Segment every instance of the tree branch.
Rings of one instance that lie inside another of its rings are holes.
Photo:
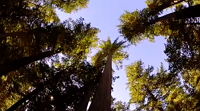
[[[197,5],[193,6],[191,6],[189,7],[176,12],[171,13],[164,16],[160,17],[157,19],[149,22],[149,24],[152,24],[150,25],[154,24],[159,21],[162,21],[170,19],[185,19],[195,17],[200,17],[200,12],[197,11],[200,10],[200,4]]]

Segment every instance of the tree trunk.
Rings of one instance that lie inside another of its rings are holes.
[[[52,51],[46,51],[48,52],[44,52],[40,54],[34,55],[28,57],[24,57],[20,59],[9,62],[10,63],[1,64],[0,67],[1,71],[0,69],[0,76],[7,75],[7,73],[11,72],[12,71],[16,70],[29,64],[35,61],[43,59],[43,58],[51,56],[57,53],[58,52]]]
[[[159,6],[154,9],[155,10],[151,12],[147,15],[155,15],[165,9],[172,6],[182,2],[186,0],[171,0],[171,2],[168,0],[168,1]],[[175,3],[175,1],[176,1],[176,2]],[[149,5],[149,7],[150,7],[150,6]]]
[[[157,22],[169,19],[183,19],[195,17],[200,17],[200,11],[199,13],[200,8],[200,4],[193,6],[191,6],[189,7],[176,12],[171,13],[164,16],[160,17],[155,20],[149,22],[150,25],[151,23],[151,25],[156,23]]]
[[[75,111],[86,111],[87,109],[88,104],[93,90],[94,89],[92,85],[88,85],[88,88],[87,88],[83,98],[82,99],[77,108]]]
[[[88,83],[86,91],[83,98],[82,99],[78,106],[75,110],[76,111],[86,111],[87,109],[88,104],[93,93],[95,89],[95,87],[97,87],[99,82],[100,82],[102,75],[102,73],[100,73],[96,72],[98,73],[97,78],[94,83]]]
[[[99,85],[97,88],[96,92],[93,99],[88,111],[111,111],[111,93],[112,77],[112,55],[111,52],[108,56],[105,68],[102,75]]]
[[[27,103],[26,101],[32,99],[30,98],[36,95],[44,89],[46,85],[48,85],[55,82],[51,82],[54,81],[58,80],[61,76],[61,74],[66,70],[62,70],[49,80],[48,80],[43,83],[41,83],[37,85],[38,87],[30,93],[29,94],[25,96],[13,105],[8,109],[6,110],[9,111],[13,111],[17,109],[18,107],[24,103],[25,106]]]

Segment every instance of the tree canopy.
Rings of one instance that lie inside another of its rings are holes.
[[[0,111],[15,111],[71,111],[128,111],[132,110],[129,106],[134,105],[134,111],[200,111],[200,61],[200,23],[199,19],[200,15],[200,0],[146,0],[147,7],[141,10],[136,10],[132,12],[127,11],[120,16],[119,32],[123,38],[120,42],[118,37],[112,42],[110,36],[106,40],[102,40],[96,35],[101,31],[97,28],[93,27],[91,23],[85,23],[83,17],[76,20],[68,18],[62,22],[55,11],[59,10],[65,13],[75,12],[87,7],[89,0],[4,0],[0,2],[0,85]],[[165,60],[170,64],[167,70],[161,62],[160,67],[155,71],[155,67],[151,66],[146,67],[142,60],[135,61],[125,67],[126,75],[128,79],[127,86],[130,93],[130,98],[129,102],[124,102],[120,100],[115,100],[111,93],[113,90],[113,82],[119,77],[112,75],[115,71],[111,64],[114,63],[118,69],[123,69],[123,61],[129,58],[129,53],[125,50],[130,44],[137,45],[143,40],[148,39],[153,42],[154,38],[159,36],[164,37],[166,41],[164,53],[169,57]],[[87,60],[93,48],[98,52],[91,57],[91,62]],[[88,103],[91,103],[88,110]]]
[[[165,52],[168,57],[168,61],[170,65],[170,69],[174,72],[179,73],[183,69],[190,69],[194,68],[199,69],[199,61],[198,63],[199,57],[199,21],[200,13],[191,13],[198,9],[199,11],[200,6],[198,0],[188,0],[190,1],[182,0],[169,0],[149,1],[147,0],[146,3],[148,7],[141,10],[137,10],[133,12],[125,12],[121,17],[121,23],[119,26],[120,33],[125,36],[123,37],[134,44],[138,44],[141,40],[148,39],[153,41],[155,37],[160,36],[165,37],[167,41],[166,48]],[[164,14],[168,8],[173,8],[174,11],[168,14]]]
[[[130,102],[130,103],[134,103],[136,107],[136,110],[142,110],[169,111],[187,111],[189,110],[198,111],[200,107],[199,104],[198,93],[199,95],[198,87],[197,85],[199,80],[196,79],[199,77],[199,71],[186,71],[179,75],[177,75],[170,73],[164,68],[162,64],[161,65],[159,69],[155,72],[153,67],[151,66],[145,68],[144,63],[141,61],[137,61],[132,64],[127,66],[126,69],[128,80],[128,85],[130,92],[131,97]]]
[[[119,27],[119,31],[127,41],[131,42],[132,44],[137,45],[141,41],[145,39],[149,39],[152,43],[155,37],[161,36],[165,38],[167,42],[165,45],[165,54],[168,56],[167,61],[169,64],[169,70],[164,69],[163,64],[157,72],[153,71],[153,66],[150,66],[146,69],[142,61],[138,61],[126,67],[126,71],[128,79],[128,85],[130,92],[131,97],[130,102],[136,106],[136,110],[143,110],[176,111],[199,110],[199,100],[196,96],[198,95],[198,86],[193,84],[198,84],[199,66],[199,50],[199,21],[200,13],[195,13],[195,10],[200,10],[200,4],[199,0],[146,0],[147,8],[140,10],[135,10],[134,12],[130,12],[126,11],[120,18],[121,24],[117,27]],[[171,12],[167,9],[171,9],[174,11]],[[166,14],[166,12],[170,12]]]

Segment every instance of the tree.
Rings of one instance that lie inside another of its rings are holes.
[[[25,57],[21,59],[12,61],[12,62],[6,64],[2,64],[0,67],[2,70],[0,71],[1,75],[1,76],[5,75],[10,72],[18,69],[35,61],[43,59],[43,58],[51,56],[57,53],[58,52],[48,51],[37,55],[36,55],[28,57]]]
[[[187,1],[183,0],[177,0],[179,1],[173,0],[169,0],[167,1],[163,0],[155,1],[151,1],[147,0],[146,2],[148,6],[148,8],[144,8],[143,10],[139,11],[137,10],[131,13],[126,11],[126,13],[122,15],[120,20],[121,22],[120,26],[119,24],[120,31],[125,37],[127,39],[133,42],[134,43],[140,42],[142,40],[147,38],[151,40],[153,39],[153,36],[157,36],[160,35],[164,36],[170,33],[167,33],[167,29],[164,33],[160,32],[161,31],[164,29],[165,29],[162,25],[173,25],[169,23],[167,24],[165,23],[174,20],[183,19],[188,21],[191,20],[190,22],[194,21],[196,19],[192,19],[192,17],[199,17],[198,13],[194,13],[197,15],[190,15],[193,9],[198,8],[199,8],[198,2],[196,2],[196,0]],[[173,7],[175,8],[175,12],[159,17],[157,17],[164,13],[162,12],[166,9]],[[180,3],[185,2],[190,6],[186,8],[186,6]],[[161,30],[157,29],[159,28],[163,29]],[[190,18],[189,20],[186,18]]]
[[[153,41],[156,36],[164,36],[167,40],[166,48],[165,52],[167,55],[171,70],[174,73],[179,73],[183,69],[190,69],[199,68],[199,63],[197,62],[199,58],[199,31],[199,22],[198,18],[199,16],[198,12],[192,15],[192,10],[199,8],[199,1],[195,0],[186,1],[182,0],[174,1],[176,0],[171,0],[165,1],[162,0],[158,1],[146,1],[148,7],[140,11],[137,10],[132,13],[127,12],[121,16],[121,24],[119,27],[121,32],[127,40],[135,44],[139,42],[144,39],[148,39]],[[174,12],[161,16],[165,9],[174,7]]]
[[[0,34],[2,39],[3,38],[10,36],[14,37],[18,36],[22,37],[26,37],[33,33],[35,31],[31,31],[36,28],[38,29],[42,26],[43,26],[53,22],[57,23],[60,21],[56,13],[56,9],[59,9],[65,12],[71,13],[72,11],[76,11],[83,8],[86,8],[89,1],[87,0],[81,0],[65,1],[53,0],[49,1],[37,0],[18,0],[10,1],[12,0],[8,0],[6,1],[2,1],[0,7],[1,11],[0,12],[0,25],[1,29]]]
[[[56,14],[55,9],[58,9],[67,13],[71,13],[73,11],[77,11],[83,8],[86,8],[89,1],[90,0],[79,0],[67,1],[53,0],[49,1],[37,0],[17,0],[11,1],[13,0],[9,0],[5,1],[1,1],[0,3],[2,4],[0,6],[1,12],[0,16],[4,18],[7,18],[7,20],[23,20],[21,21],[33,19],[28,17],[32,16],[33,14],[37,16],[35,17],[43,18],[43,20],[47,20],[48,22],[59,21],[59,20]],[[12,21],[8,21],[6,22],[10,22]],[[24,17],[22,18],[19,17]],[[38,13],[35,13],[36,12]],[[4,21],[5,23],[5,20]]]
[[[191,110],[198,111],[199,109],[199,101],[198,97],[195,97],[200,93],[195,89],[199,87],[193,84],[199,80],[197,78],[195,82],[193,77],[198,78],[198,71],[190,71],[188,70],[183,73],[178,75],[170,73],[166,70],[164,69],[163,64],[156,73],[153,73],[153,68],[152,66],[147,68],[146,69],[144,65],[141,60],[136,62],[126,67],[126,71],[128,79],[128,86],[130,91],[130,95],[131,97],[130,102],[131,104],[135,104],[136,108],[135,110],[139,111],[142,110],[146,110],[165,111],[163,110],[170,111],[186,111]],[[191,75],[190,77],[188,76]]]
[[[87,24],[86,27],[83,26],[79,24],[79,27],[76,26],[75,22],[73,22],[74,25],[76,29],[72,31],[76,31],[73,33],[78,34],[73,36],[79,36],[79,38],[73,38],[77,40],[70,40],[64,41],[63,40],[64,44],[61,44],[58,42],[60,44],[56,44],[59,46],[57,47],[63,46],[63,48],[60,48],[63,53],[64,54],[65,54],[72,57],[73,58],[77,61],[83,60],[89,52],[91,48],[95,46],[95,41],[97,41],[97,37],[95,35],[93,36],[92,34],[95,34],[99,31],[95,28],[90,31],[90,29],[87,29],[91,26]],[[20,67],[27,65],[35,61],[37,61],[49,56],[50,56],[56,53],[60,52],[61,51],[56,52],[55,53],[54,50],[50,51],[44,52],[35,56],[35,55],[28,57],[24,57],[21,59],[12,61],[9,63],[4,64],[2,66],[3,68],[7,64],[7,66],[13,66],[5,69],[8,69],[7,72],[11,71],[11,70],[13,67],[15,71],[16,70]],[[80,30],[84,31],[83,27],[87,31],[82,33],[82,34],[77,31],[77,29],[82,29]],[[16,74],[13,72],[12,71],[10,75],[9,73],[9,77],[12,74]],[[84,34],[86,38],[83,40],[84,39],[80,38],[84,36]],[[84,46],[84,42],[86,43]],[[65,43],[66,43],[68,44],[65,45]],[[32,68],[34,68],[33,66]],[[90,35],[91,34],[91,37]],[[76,45],[77,44],[79,45]],[[44,56],[41,56],[42,55]],[[19,65],[20,64],[22,65]]]
[[[164,109],[158,105],[160,105],[160,100],[156,98],[152,91],[153,90],[149,88],[153,87],[150,85],[152,84],[151,79],[150,73],[153,71],[153,67],[149,67],[149,68],[145,70],[142,62],[140,61],[138,61],[133,64],[130,64],[132,65],[126,67],[126,71],[128,79],[128,85],[130,92],[131,100],[130,98],[130,103],[140,104],[142,105],[138,107],[143,107],[147,110],[146,108],[152,107],[152,108],[148,110],[157,110],[164,111]],[[146,105],[145,103],[145,99],[150,100],[150,98],[152,99],[151,101],[147,101]],[[145,106],[147,107],[144,107]]]
[[[12,1],[8,0],[9,1],[1,1],[0,8],[1,9],[0,14],[0,35],[1,35],[0,39],[1,43],[0,46],[1,52],[0,59],[1,57],[0,64],[1,68],[3,68],[1,74],[5,76],[1,76],[1,86],[0,97],[1,103],[0,105],[3,110],[7,109],[9,107],[20,99],[27,94],[30,87],[37,88],[34,86],[49,77],[40,77],[44,71],[39,68],[38,64],[42,61],[44,62],[49,62],[50,58],[52,61],[58,54],[62,53],[62,56],[70,56],[73,61],[81,61],[85,59],[91,48],[95,46],[98,39],[96,35],[99,31],[97,28],[91,27],[91,25],[83,22],[83,18],[76,20],[69,19],[61,23],[55,12],[55,9],[58,8],[63,11],[68,12],[76,11],[82,8],[85,8],[88,2],[87,0],[61,1],[54,1],[16,0]]]
[[[124,52],[124,48],[128,47],[129,45],[122,44],[125,41],[119,42],[120,45],[120,43],[123,45],[119,47],[120,46],[117,46],[118,37],[113,43],[112,43],[110,39],[110,37],[107,37],[109,38],[105,41],[100,41],[100,43],[98,47],[96,48],[98,48],[98,52],[92,57],[92,63],[95,64],[93,65],[97,67],[102,64],[100,63],[102,62],[97,62],[100,61],[105,60],[106,62],[106,58],[110,52],[110,50],[114,50],[113,53],[113,57],[112,59],[113,63],[117,66],[118,69],[122,67],[122,63],[124,59],[128,59],[128,54],[125,50]],[[116,48],[116,51],[114,49]]]
[[[83,19],[80,19],[77,23],[74,21],[66,21],[62,24],[59,24],[62,26],[53,26],[55,27],[55,31],[53,31],[54,34],[59,31],[59,34],[54,35],[50,33],[49,32],[49,36],[47,35],[49,39],[45,39],[44,45],[40,44],[42,46],[40,50],[45,50],[44,48],[46,48],[46,50],[50,50],[36,55],[32,55],[28,57],[24,57],[17,60],[14,60],[9,63],[5,63],[0,66],[3,70],[1,72],[2,75],[6,75],[8,72],[19,69],[19,68],[29,64],[35,61],[43,59],[43,58],[51,56],[62,51],[63,54],[67,54],[73,56],[77,56],[77,54],[81,60],[81,56],[78,55],[81,55],[84,59],[86,56],[86,54],[88,54],[90,50],[94,45],[95,47],[95,42],[98,40],[96,36],[96,35],[98,32],[99,31],[95,28],[91,28],[90,25],[91,24],[85,24],[83,23]],[[56,42],[53,43],[53,38],[55,38]],[[6,60],[6,55],[4,59],[2,56],[2,59]],[[10,66],[9,68],[4,68],[7,67]],[[41,41],[37,41],[35,42],[39,42]],[[70,27],[65,27],[68,26]]]
[[[116,101],[112,106],[111,111],[129,111],[130,110],[129,106],[130,107],[126,102],[118,101]]]
[[[49,80],[47,81],[45,81],[45,82],[38,85],[38,88],[37,88],[27,95],[25,96],[13,105],[8,109],[6,110],[8,111],[12,111],[16,109],[21,105],[31,98],[32,96],[36,95],[44,89],[46,85],[48,85],[53,81]],[[56,77],[55,75],[52,80],[56,81],[55,80],[55,78],[61,78],[58,76],[62,75],[60,74],[64,72],[62,71],[60,71],[57,75],[56,73]]]
[[[0,7],[2,9],[0,12],[1,19],[0,26],[0,30],[1,28],[0,34],[2,35],[0,41],[4,44],[1,44],[3,49],[9,49],[5,52],[11,52],[9,51],[17,52],[17,54],[12,54],[18,57],[11,57],[16,59],[20,57],[28,56],[40,53],[50,49],[55,48],[55,45],[62,40],[64,36],[69,37],[78,36],[73,34],[74,29],[80,30],[81,26],[81,20],[74,21],[69,19],[62,23],[60,23],[55,11],[56,8],[70,12],[75,10],[80,9],[87,6],[88,0],[81,1],[83,0],[63,1],[44,1],[38,0],[40,1],[30,0],[17,0],[13,1],[7,0],[9,1],[2,1]],[[1,60],[8,62],[7,58],[3,55],[2,56]],[[82,24],[82,25],[87,26],[83,28],[87,29],[91,25],[82,23]],[[1,53],[6,54],[3,50]],[[6,57],[10,57],[7,54]],[[73,22],[78,22],[77,24]],[[92,33],[91,31],[87,33]],[[69,41],[72,40],[68,38]],[[54,45],[54,47],[51,46]]]
[[[101,47],[103,50],[97,53],[94,57],[93,59],[97,61],[101,60],[107,56],[107,58],[105,67],[98,86],[96,90],[90,106],[89,109],[89,111],[94,111],[94,110],[98,111],[107,110],[105,111],[110,111],[111,109],[111,97],[112,79],[112,57],[117,57],[118,56],[113,56],[114,54],[115,53],[121,55],[122,55],[122,60],[127,57],[127,54],[125,53],[120,53],[122,54],[117,53],[118,51],[123,50],[124,46],[125,48],[126,46],[122,44],[126,43],[123,41],[117,42],[118,39],[116,39],[112,44],[109,38],[106,42],[103,43],[106,44],[101,46],[103,47]],[[96,62],[95,66],[99,65]],[[105,54],[106,56],[104,56]],[[120,60],[119,58],[118,60]]]
[[[88,63],[86,62],[77,63],[77,61],[74,61],[70,66],[66,66],[62,68],[63,70],[59,68],[56,69],[48,75],[52,77],[46,77],[46,80],[44,80],[40,83],[35,86],[35,89],[21,99],[17,102],[11,107],[8,110],[12,111],[13,110],[20,106],[19,110],[27,110],[25,109],[34,110],[50,110],[54,109],[59,110],[65,110],[70,106],[72,109],[78,106],[75,105],[78,104],[81,99],[82,95],[83,95],[85,90],[84,90],[88,81],[88,79],[96,77],[94,75],[96,71],[95,72],[96,69]],[[53,100],[49,100],[49,98],[53,98]],[[51,105],[55,106],[52,109]],[[56,75],[55,72],[59,72]],[[81,70],[84,68],[86,70]],[[62,99],[62,98],[66,98],[67,99]],[[40,106],[43,105],[43,107]]]
[[[96,75],[95,74],[94,78],[87,79],[87,81],[85,85],[85,91],[82,97],[75,110],[76,111],[86,111],[88,106],[89,101],[91,101],[91,97],[92,98],[99,83],[101,78],[102,74],[103,67],[105,63],[104,62],[103,60],[102,64],[103,64],[101,67],[97,67],[93,66],[96,68],[96,73],[95,71]]]
[[[90,84],[88,84],[88,88],[86,93],[85,93],[83,98],[85,99],[82,99],[82,103],[81,101],[77,110],[76,108],[76,111],[85,111],[87,107],[90,100],[92,100],[89,98],[93,98],[96,91],[99,83],[101,79],[102,75],[102,71],[104,67],[105,68],[107,54],[109,53],[109,48],[111,48],[112,44],[110,39],[109,37],[107,41],[101,41],[99,46],[97,47],[100,49],[92,58],[92,64],[98,69],[99,75],[97,75],[97,79],[98,78],[96,82],[96,86],[94,86]],[[113,56],[113,60],[116,65],[120,65],[121,67],[123,60],[128,58],[128,56],[127,52],[123,51],[123,46],[119,48],[118,51],[114,52]],[[112,77],[113,82],[117,77]]]

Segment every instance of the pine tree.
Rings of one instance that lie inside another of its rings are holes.
[[[5,50],[5,52],[2,58],[3,59],[1,67],[7,71],[2,70],[1,74],[4,75],[11,71],[16,70],[35,61],[40,60],[46,57],[48,57],[60,52],[71,56],[77,56],[81,59],[85,58],[88,53],[89,53],[91,48],[95,46],[95,42],[99,39],[96,36],[97,32],[98,34],[98,29],[94,28],[91,27],[90,24],[84,24],[82,19],[75,21],[72,20],[66,21],[64,23],[57,26],[51,26],[51,30],[54,32],[46,33],[50,35],[44,35],[48,38],[42,38],[45,40],[38,40],[32,41],[36,43],[31,45],[35,47],[36,52],[32,52],[34,49],[33,50],[29,43],[28,46],[23,46],[24,45],[22,44],[16,44],[14,50],[11,47],[10,50]],[[27,55],[31,55],[28,57],[17,57],[20,59],[11,58],[14,56],[14,55],[6,56],[6,53],[10,53],[12,51],[17,51],[18,55],[18,56],[22,53]],[[8,42],[7,44],[12,44],[17,42],[11,40],[10,43]],[[27,47],[28,49],[27,51],[31,53],[24,52],[27,50],[24,50],[25,47]],[[16,50],[17,45],[22,45],[18,47],[20,48]],[[38,50],[41,53],[37,54]],[[9,68],[5,68],[5,67],[10,66]],[[4,63],[5,59],[7,63]],[[19,50],[21,52],[19,55]],[[32,49],[29,50],[29,47]],[[19,62],[20,63],[22,64],[20,66]],[[8,46],[10,45],[5,46],[8,47]],[[68,26],[70,27],[65,27]],[[40,35],[39,33],[38,36]]]
[[[197,111],[199,110],[198,87],[196,83],[198,83],[198,79],[199,72],[197,71],[193,71],[185,70],[183,73],[179,74],[170,73],[165,69],[164,68],[162,64],[160,68],[154,74],[153,68],[152,66],[147,68],[145,68],[144,63],[143,65],[142,61],[138,61],[128,66],[127,65],[126,71],[128,79],[128,85],[130,92],[131,100],[130,98],[130,103],[135,105],[137,111],[143,110],[168,111],[186,111],[190,110]]]
[[[107,111],[111,111],[111,98],[112,80],[112,57],[115,58],[113,57],[117,58],[113,60],[118,60],[118,61],[122,60],[127,57],[127,53],[125,52],[120,52],[121,49],[122,51],[124,47],[128,47],[122,44],[126,43],[123,41],[118,42],[117,39],[112,43],[111,42],[109,38],[108,40],[102,43],[105,44],[101,46],[102,50],[96,54],[93,59],[96,61],[95,64],[96,62],[95,66],[99,65],[96,63],[101,60],[107,56],[106,62],[106,64],[102,75],[98,86],[95,92],[94,96],[92,100],[92,102],[89,108],[89,111],[95,111],[93,110],[100,111],[104,110]],[[117,54],[116,55],[116,56],[113,55]],[[106,56],[104,56],[105,54]]]
[[[153,1],[147,0],[146,3],[148,7],[141,10],[137,10],[133,12],[127,12],[121,16],[121,24],[119,25],[120,31],[124,36],[127,40],[135,44],[139,43],[141,40],[148,39],[152,42],[156,36],[164,36],[167,40],[166,48],[165,52],[168,57],[168,61],[170,65],[170,70],[174,73],[178,73],[184,68],[189,70],[194,68],[198,69],[200,65],[197,61],[199,60],[199,46],[200,42],[199,35],[199,22],[198,18],[200,13],[192,13],[192,10],[198,10],[199,6],[199,0],[192,0],[188,1],[182,0],[174,0],[164,1],[166,0]],[[174,12],[164,15],[160,15],[165,12],[165,10],[170,8],[174,8]]]
[[[56,61],[55,58],[59,58],[59,54],[63,56],[72,58],[67,62],[75,61],[79,62],[84,60],[90,52],[91,48],[96,46],[96,42],[99,41],[96,34],[100,31],[86,22],[85,24],[83,18],[76,20],[68,19],[61,23],[59,19],[56,14],[55,9],[58,8],[63,11],[69,13],[73,11],[76,11],[82,8],[86,8],[88,2],[87,0],[61,1],[54,1],[16,0],[12,1],[9,0],[5,1],[0,1],[0,42],[1,40],[0,48],[1,52],[0,59],[0,65],[2,69],[0,82],[1,84],[0,99],[1,101],[0,106],[2,110],[5,110],[14,104],[28,94],[31,93],[30,87],[33,88],[37,88],[37,84],[38,84],[48,78],[47,75],[50,77],[50,72],[46,72],[37,64],[43,63],[48,70],[52,70],[54,68],[47,68],[48,64],[46,62],[50,61],[55,64],[59,66],[64,63],[57,63],[57,59]],[[69,87],[69,90],[73,91],[77,91],[78,94],[81,94],[82,90],[77,90]],[[80,101],[75,99],[76,103]],[[36,97],[41,95],[35,94]],[[56,74],[54,71],[53,75]],[[76,97],[81,97],[81,95]],[[35,101],[30,101],[33,103]],[[47,91],[46,89],[43,90]]]

